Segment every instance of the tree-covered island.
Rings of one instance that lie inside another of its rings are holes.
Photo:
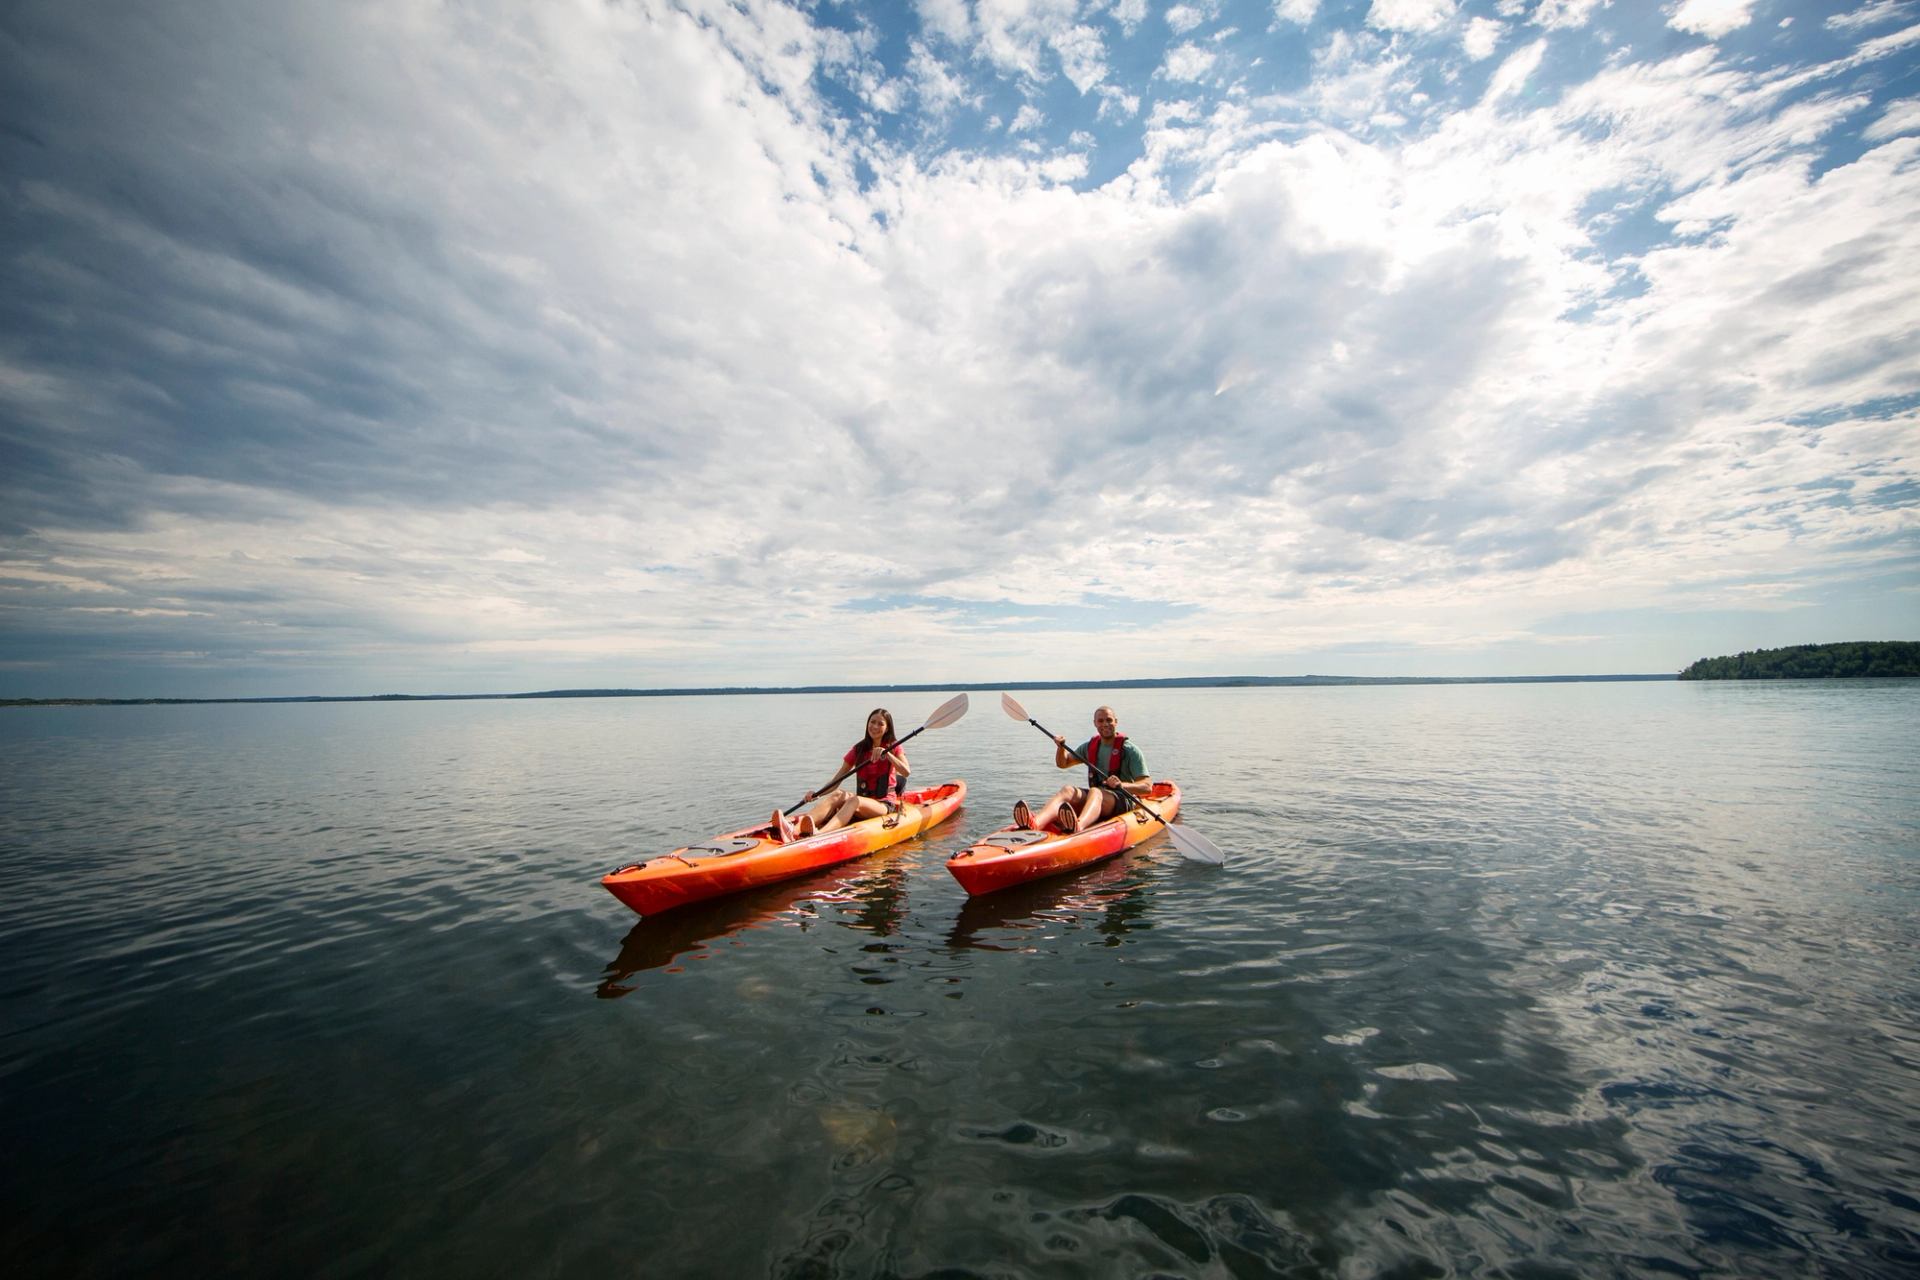
[[[1920,676],[1920,641],[1881,641],[1801,645],[1698,660],[1679,672],[1680,680],[1753,679],[1793,679]]]

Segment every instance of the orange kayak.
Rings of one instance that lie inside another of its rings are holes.
[[[954,781],[932,788],[904,792],[898,811],[851,824],[844,828],[782,844],[774,841],[766,824],[724,834],[641,863],[620,867],[602,878],[601,884],[625,905],[644,915],[785,880],[877,851],[925,832],[950,817],[966,798],[965,782]]]
[[[951,857],[945,866],[970,896],[990,893],[1035,879],[1072,871],[1112,857],[1163,830],[1146,809],[1171,822],[1178,812],[1182,793],[1174,782],[1158,782],[1137,808],[1070,835],[1008,827],[996,831]]]

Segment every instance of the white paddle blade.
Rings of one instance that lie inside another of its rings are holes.
[[[1001,705],[1003,710],[1009,717],[1024,722],[1030,719],[1024,707],[1010,695],[1003,692],[1001,696]]]
[[[1205,836],[1184,827],[1168,824],[1166,828],[1177,849],[1190,860],[1216,865],[1224,865],[1225,853]]]
[[[937,729],[947,727],[961,719],[968,711],[970,705],[968,695],[964,692],[938,707],[923,725],[924,729]]]

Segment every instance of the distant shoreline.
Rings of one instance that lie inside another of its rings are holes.
[[[0,707],[45,706],[127,706],[460,701],[577,698],[680,697],[845,693],[969,692],[1101,689],[1213,688],[1572,683],[1674,681],[1675,674],[1438,677],[1390,677],[1310,676],[1223,676],[1074,681],[1034,681],[784,686],[727,686],[660,689],[576,689],[497,694],[401,694],[202,698],[84,698],[0,699]]]
[[[1920,641],[1853,641],[1745,651],[1739,654],[1698,660],[1677,674],[1679,680],[1760,680],[1856,678],[1899,678],[1920,676]]]

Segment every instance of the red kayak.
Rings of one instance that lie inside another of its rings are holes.
[[[765,824],[718,836],[645,862],[620,867],[600,881],[621,902],[644,915],[784,880],[856,858],[921,834],[949,818],[965,799],[966,783],[957,780],[932,788],[904,792],[898,811],[857,822],[843,828],[781,844]]]
[[[1135,809],[1066,836],[1051,830],[1031,830],[1010,826],[996,831],[951,857],[945,866],[970,896],[987,894],[1036,879],[1072,871],[1114,856],[1164,829],[1151,814],[1170,822],[1178,812],[1182,792],[1175,783],[1158,781]]]

